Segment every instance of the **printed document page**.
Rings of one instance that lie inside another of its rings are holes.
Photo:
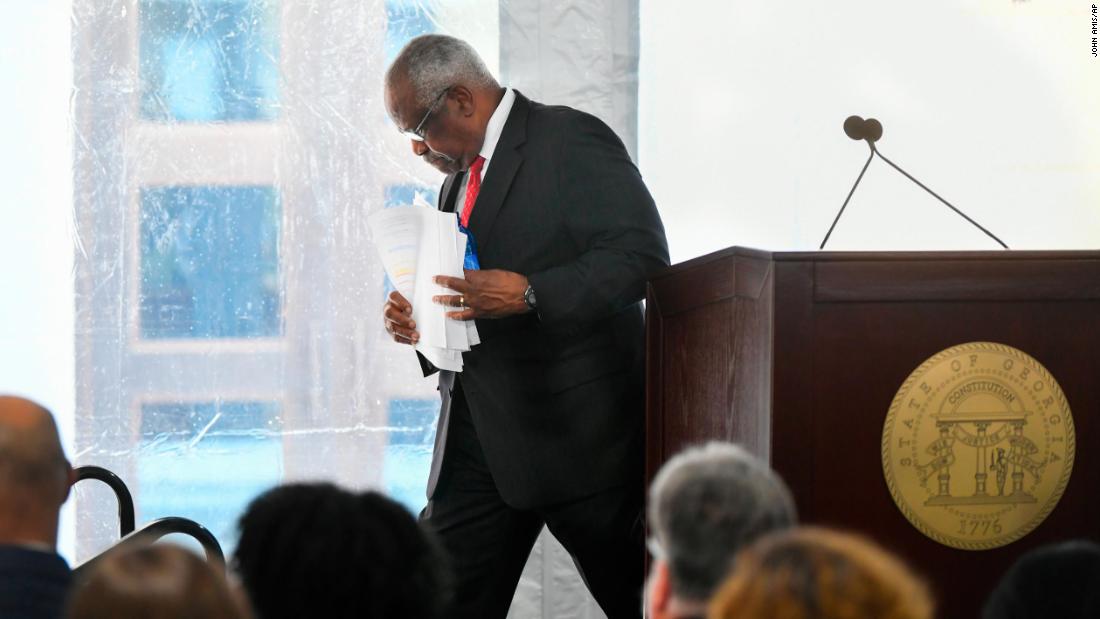
[[[462,371],[462,352],[480,342],[474,321],[463,321],[447,318],[444,313],[454,310],[431,301],[434,296],[456,294],[434,282],[436,274],[463,278],[463,260],[466,249],[466,235],[459,232],[455,215],[424,206],[415,206],[388,208],[371,215],[368,219],[372,235],[386,272],[396,288],[413,305],[412,317],[420,334],[420,339],[415,348],[439,369]]]

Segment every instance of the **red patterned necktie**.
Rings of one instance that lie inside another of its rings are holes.
[[[480,154],[469,168],[464,206],[460,218],[460,222],[464,228],[468,228],[470,217],[480,189],[481,179],[481,173],[485,160]]]

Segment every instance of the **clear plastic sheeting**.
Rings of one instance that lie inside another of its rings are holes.
[[[539,102],[568,105],[596,115],[609,125],[621,138],[633,158],[637,161],[639,29],[639,0],[576,0],[557,2],[546,2],[539,0],[509,0],[501,3],[500,20],[501,73],[506,83]]]
[[[164,122],[267,121],[276,119],[278,107],[279,41],[278,0],[206,0],[199,2],[188,0],[140,0],[138,15],[138,30],[141,106],[141,119]]]
[[[385,66],[409,38],[427,32],[447,32],[472,42],[503,80],[546,102],[575,105],[603,116],[633,146],[636,102],[636,1],[562,2],[549,9],[537,2],[498,0],[326,0],[72,0],[73,82],[72,102],[75,335],[74,463],[105,466],[122,476],[135,496],[139,524],[164,516],[186,516],[205,524],[232,551],[240,511],[255,494],[284,481],[325,479],[353,487],[382,489],[416,513],[422,508],[438,409],[434,380],[423,378],[410,350],[387,340],[379,316],[388,285],[368,238],[367,216],[376,210],[435,196],[442,178],[415,156],[387,118],[381,99]],[[545,535],[537,545],[512,612],[513,617],[600,617],[566,553]],[[81,483],[76,489],[75,562],[85,561],[117,538],[117,508],[108,493]]]

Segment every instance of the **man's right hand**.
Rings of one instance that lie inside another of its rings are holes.
[[[384,306],[383,314],[385,329],[393,338],[394,342],[413,345],[419,340],[419,334],[415,329],[416,325],[411,316],[412,312],[411,304],[398,291],[394,290],[390,294]]]

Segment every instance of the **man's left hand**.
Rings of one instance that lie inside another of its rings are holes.
[[[493,269],[491,270],[464,270],[465,279],[445,276],[437,276],[434,282],[458,293],[454,295],[440,295],[432,297],[434,302],[459,309],[445,313],[447,317],[462,320],[468,320],[476,318],[497,318],[529,312],[529,308],[524,300],[524,294],[528,285],[528,279],[523,275],[508,271]]]

